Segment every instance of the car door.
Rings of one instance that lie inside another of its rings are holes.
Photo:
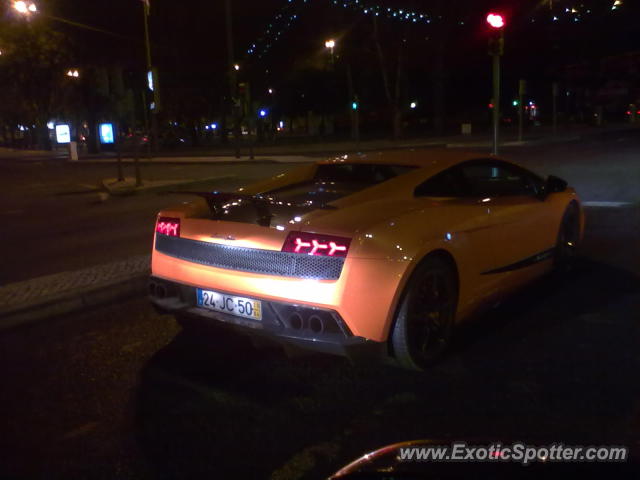
[[[437,223],[437,230],[455,247],[463,245],[460,249],[459,253],[464,264],[460,267],[465,269],[474,276],[479,276],[483,272],[489,270],[495,266],[495,259],[493,255],[493,241],[488,206],[482,203],[481,199],[473,195],[461,174],[460,169],[456,166],[443,171],[420,185],[415,190],[415,196],[431,203],[437,202],[437,210],[432,210],[432,214],[438,213],[430,218],[431,228]]]
[[[481,201],[488,209],[492,238],[494,267],[484,273],[501,273],[520,269],[550,258],[553,252],[557,227],[549,203],[542,200],[539,194],[544,181],[532,173],[512,164],[495,160],[472,162],[461,166],[462,174],[476,196],[482,197]]]

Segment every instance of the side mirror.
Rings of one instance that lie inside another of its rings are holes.
[[[566,191],[568,187],[568,183],[564,180],[556,176],[550,175],[546,182],[546,187],[547,193],[558,193]]]
[[[564,180],[556,176],[550,175],[547,179],[539,196],[540,200],[545,200],[550,194],[564,192],[568,187],[568,183]]]

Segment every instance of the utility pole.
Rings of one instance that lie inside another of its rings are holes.
[[[235,152],[236,158],[240,158],[240,142],[241,130],[239,112],[239,100],[237,97],[237,85],[239,66],[235,61],[233,29],[231,4],[231,0],[225,0],[225,8],[226,30],[229,70],[229,83],[230,103],[232,116]]]
[[[150,0],[142,0],[144,5],[144,23],[145,45],[148,87],[151,91],[151,106],[145,104],[145,111],[150,110],[151,114],[151,129],[150,142],[153,150],[157,152],[158,148],[158,121],[157,116],[160,106],[158,91],[158,82],[157,75],[153,67],[152,60],[149,27],[150,5]]]

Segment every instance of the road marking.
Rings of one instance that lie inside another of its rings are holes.
[[[582,202],[584,207],[592,207],[613,208],[619,208],[631,205],[631,202],[623,202],[603,201],[590,201],[586,202]]]

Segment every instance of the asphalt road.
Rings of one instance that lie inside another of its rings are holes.
[[[0,176],[3,187],[0,191],[0,222],[2,226],[2,268],[0,272],[0,285],[69,270],[74,270],[149,252],[157,212],[162,208],[191,198],[179,195],[168,196],[155,193],[110,198],[101,201],[97,186],[101,179],[114,178],[117,174],[115,165],[86,165],[70,164],[59,161],[41,162],[0,161]],[[247,165],[157,165],[143,167],[143,179],[152,181],[169,180],[195,180],[218,177],[222,180],[205,182],[194,189],[212,188],[229,189],[283,172],[291,166],[271,163],[255,163]],[[128,167],[127,176],[133,176],[132,167]]]
[[[3,413],[3,434],[0,436],[0,477],[40,478],[320,478],[367,451],[397,441],[436,437],[451,440],[516,440],[532,443],[629,444],[640,448],[640,192],[636,186],[640,178],[639,141],[635,138],[605,138],[571,145],[517,149],[506,152],[521,163],[570,179],[587,201],[631,203],[589,207],[584,255],[573,273],[549,276],[458,331],[452,353],[426,374],[410,373],[379,365],[353,366],[339,358],[313,356],[289,359],[276,349],[256,350],[244,340],[219,331],[183,333],[170,316],[158,316],[143,298],[49,321],[0,334],[0,411]],[[14,270],[20,265],[11,258],[20,251],[19,243],[61,216],[62,226],[50,233],[39,231],[50,242],[60,242],[59,252],[79,247],[91,226],[97,231],[90,241],[100,245],[99,235],[111,235],[104,245],[122,248],[118,253],[144,253],[150,234],[134,228],[166,200],[154,196],[131,197],[94,205],[67,195],[57,204],[71,207],[42,211],[51,195],[43,189],[29,211],[29,220],[16,213],[16,238],[7,244]],[[104,252],[90,253],[92,243],[86,244],[86,261],[96,261]],[[267,172],[251,166],[249,174],[258,176]],[[38,242],[23,244],[22,252],[29,252]],[[47,249],[39,261],[49,265]],[[9,208],[22,208],[19,198]],[[109,231],[123,229],[122,237]]]
[[[151,194],[128,197],[114,197],[102,202],[96,189],[100,179],[116,177],[116,165],[71,164],[56,160],[38,162],[0,159],[0,215],[3,267],[0,271],[0,285],[58,272],[77,269],[147,252],[152,239],[153,222],[158,209],[186,199],[180,196],[170,197]],[[504,155],[545,175],[551,173],[567,179],[579,192],[584,200],[640,203],[640,164],[637,153],[640,146],[640,134],[628,132],[591,137],[588,141],[534,147],[505,149]],[[245,165],[156,165],[142,167],[145,180],[195,180],[213,177],[225,178],[216,182],[206,182],[198,187],[229,189],[285,171],[292,166],[272,163],[253,163]],[[630,259],[618,256],[617,265],[627,265]],[[640,267],[639,254],[633,259],[634,267]],[[126,175],[133,175],[132,167],[128,165]],[[637,238],[638,233],[629,228],[629,233]]]

